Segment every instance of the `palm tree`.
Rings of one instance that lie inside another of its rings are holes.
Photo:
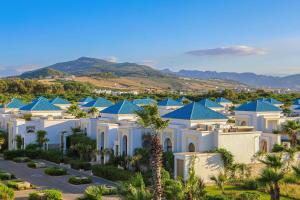
[[[96,200],[102,200],[102,196],[105,191],[107,191],[107,190],[104,185],[100,185],[98,186],[95,185],[87,187],[84,193],[84,197],[87,199]]]
[[[295,175],[296,175],[296,177],[300,179],[300,165],[296,166],[294,166],[292,167]]]
[[[96,118],[98,116],[99,110],[95,107],[91,107],[88,112],[88,113],[92,115],[92,117]]]
[[[163,191],[161,177],[162,157],[163,151],[159,135],[160,132],[168,126],[169,122],[168,120],[165,121],[161,119],[158,109],[159,108],[155,105],[150,105],[152,106],[146,106],[142,109],[136,112],[136,113],[138,117],[138,122],[142,127],[150,129],[151,136],[151,160],[153,191],[154,192],[153,197],[154,200],[161,200],[162,198]]]
[[[78,105],[76,104],[72,104],[72,105],[68,107],[67,112],[68,113],[72,115],[73,116],[77,116],[77,114],[81,111]]]
[[[16,143],[17,150],[20,150],[21,149],[23,144],[23,140],[21,136],[22,135],[17,135],[15,139]]]
[[[291,146],[294,147],[297,145],[297,137],[300,130],[300,125],[298,121],[287,121],[286,123],[282,125],[282,131],[280,131],[284,134],[288,135],[290,138],[291,142]]]
[[[36,141],[40,148],[41,150],[42,148],[49,140],[50,139],[46,138],[47,132],[43,130],[38,130],[36,133]]]
[[[222,192],[223,194],[225,193],[224,190],[224,186],[226,179],[226,175],[220,172],[216,177],[215,175],[210,177],[211,180],[215,182],[215,183]]]
[[[259,179],[258,180],[262,183],[268,186],[271,199],[272,200],[279,200],[280,198],[280,190],[279,181],[283,179],[284,177],[284,172],[282,171],[276,171],[275,169],[268,167],[262,171],[262,172]]]
[[[269,168],[271,168],[275,170],[275,171],[279,171],[280,170],[284,167],[284,163],[282,161],[282,155],[277,155],[273,154],[275,155],[267,154],[269,155],[266,155],[264,159],[259,159],[260,162],[264,164]]]
[[[84,111],[80,110],[75,116],[77,119],[82,118],[86,118],[87,117],[87,113]]]

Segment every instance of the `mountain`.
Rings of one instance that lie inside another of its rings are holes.
[[[174,72],[167,69],[160,71],[165,74],[171,74],[183,77],[195,78],[207,80],[212,79],[231,80],[239,82],[250,86],[261,87],[284,88],[289,88],[299,90],[300,88],[300,74],[293,75],[282,77],[270,76],[262,75],[258,75],[254,73],[246,73],[224,72],[209,71],[187,70],[181,70],[177,72]]]
[[[69,74],[58,70],[57,70],[50,68],[40,68],[42,69],[33,70],[35,71],[24,72],[21,76],[21,78],[36,78],[52,76],[62,77],[63,76],[67,75]]]
[[[54,71],[72,75],[80,76],[85,75],[92,75],[100,73],[112,73],[118,76],[148,77],[149,76],[165,76],[161,72],[150,67],[149,66],[141,65],[134,63],[125,62],[123,63],[119,63],[109,62],[105,60],[101,59],[85,57],[81,57],[72,61],[56,63],[56,64],[43,68],[24,73],[19,76],[22,78],[29,78],[44,77],[54,75],[46,73]]]

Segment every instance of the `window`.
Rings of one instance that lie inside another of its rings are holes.
[[[127,137],[128,136],[124,135],[122,141],[122,155],[125,156],[127,155],[127,144],[128,146],[127,141]]]
[[[261,140],[260,143],[260,148],[261,152],[262,152],[266,153],[267,151],[267,141],[265,140]]]
[[[34,133],[35,131],[35,126],[27,126],[26,128],[26,132],[29,133]]]
[[[190,143],[188,147],[189,152],[195,152],[195,145],[192,143]]]
[[[166,138],[164,142],[164,151],[167,152],[171,152],[172,150],[172,143],[170,139],[171,138]]]
[[[241,126],[246,126],[247,125],[246,121],[242,121],[241,124]]]
[[[101,132],[100,141],[100,150],[103,150],[104,148],[104,132]]]

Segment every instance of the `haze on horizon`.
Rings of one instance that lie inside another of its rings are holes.
[[[270,75],[284,75],[300,73],[300,0],[253,0],[249,1],[229,0],[188,0],[153,0],[149,1],[129,0],[74,0],[25,0],[0,0],[0,76],[12,75],[35,69],[59,62],[72,60],[82,56],[101,58],[116,62],[135,62],[161,69],[168,68],[175,71],[182,69],[191,69],[215,71],[244,72],[251,72]]]

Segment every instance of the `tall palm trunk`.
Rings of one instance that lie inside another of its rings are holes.
[[[156,134],[155,134],[152,139],[151,154],[151,160],[152,172],[153,190],[154,191],[153,200],[161,200],[162,198],[163,191],[161,179],[161,175],[162,157],[162,147],[159,136]]]
[[[297,133],[295,133],[290,136],[291,138],[291,145],[292,147],[296,147],[297,145]]]
[[[274,188],[275,198],[276,200],[280,200],[280,188],[278,182],[274,184]]]

